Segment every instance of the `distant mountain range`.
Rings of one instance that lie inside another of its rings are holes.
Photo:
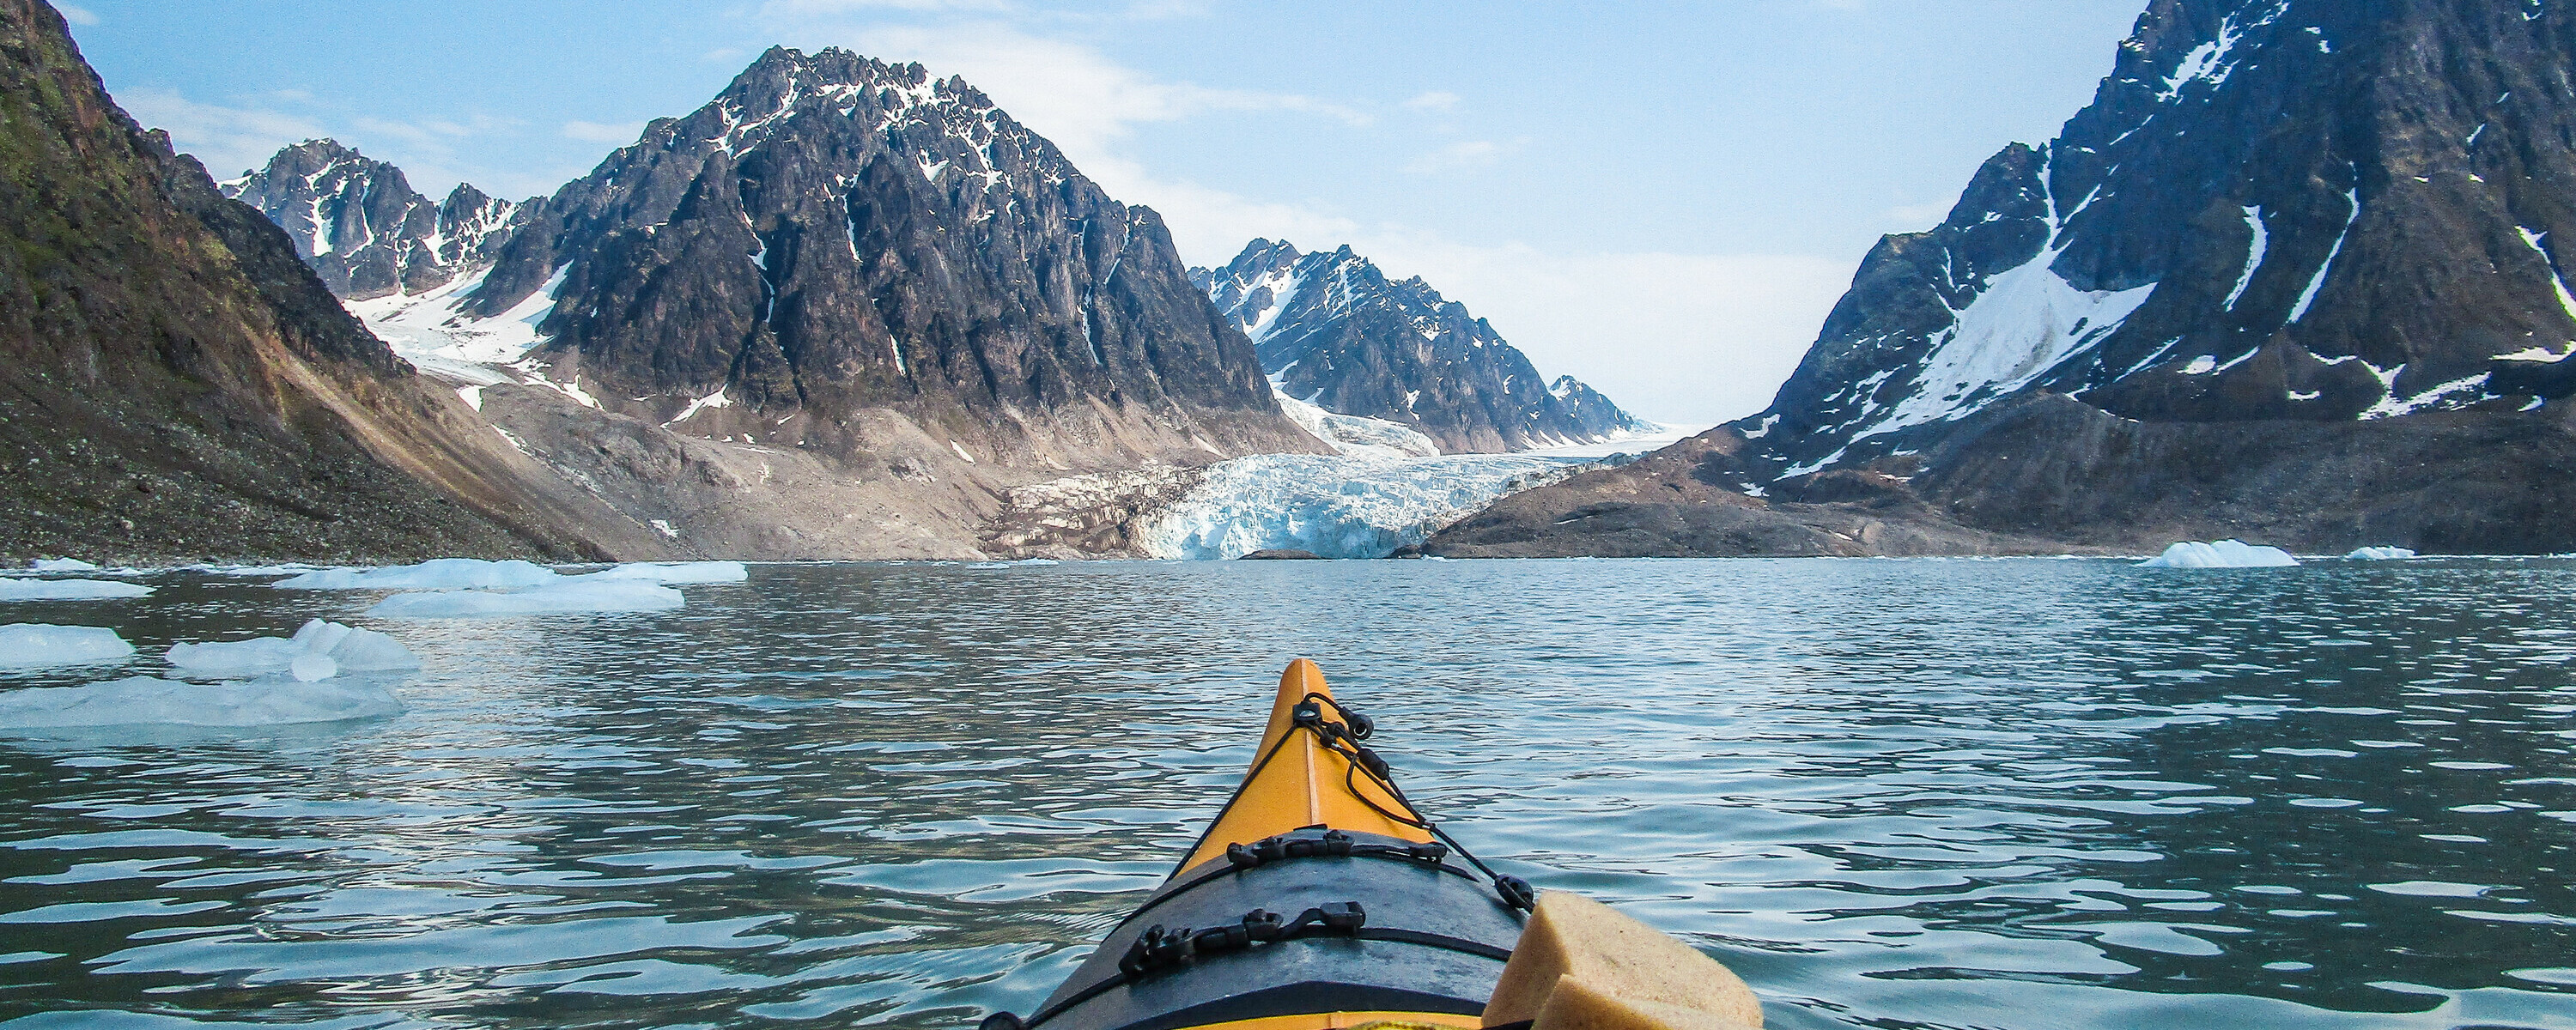
[[[1601,440],[1644,425],[1581,381],[1565,375],[1550,383],[1487,323],[1416,278],[1395,282],[1346,246],[1331,252],[1301,253],[1288,243],[1256,238],[1223,269],[1192,269],[1192,278],[1255,344],[1263,369],[1283,393],[1334,412],[1395,422],[1431,436],[1447,452],[1497,452]]]
[[[2522,0],[2154,0],[2090,104],[2043,146],[2008,145],[1985,164],[1939,227],[1882,239],[1771,406],[1646,463],[1509,500],[1431,544],[1447,553],[1871,553],[1891,550],[2154,549],[2173,539],[2233,535],[2315,551],[2394,543],[2426,550],[2562,551],[2576,546],[2576,530],[2553,514],[2576,500],[2576,446],[2562,401],[2576,391],[2576,303],[2568,276],[2576,251],[2576,21],[2557,6]]]

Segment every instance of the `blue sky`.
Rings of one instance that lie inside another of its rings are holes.
[[[2093,93],[2141,0],[1745,0],[1641,4],[1439,3],[1379,6],[1173,0],[1072,4],[1017,0],[642,0],[620,3],[333,0],[83,0],[57,4],[118,101],[229,176],[295,139],[327,135],[404,167],[419,188],[441,191],[461,179],[509,197],[549,192],[634,136],[644,120],[698,108],[766,45],[839,46],[963,75],[1058,145],[1117,198],[1161,210],[1192,263],[1220,263],[1256,234],[1314,249],[1349,244],[1396,276],[1418,275],[1491,322],[1549,374],[1574,373],[1650,419],[1704,423],[1757,411],[1792,368],[1875,238],[1936,223],[1977,165],[2008,141],[2043,141]]]

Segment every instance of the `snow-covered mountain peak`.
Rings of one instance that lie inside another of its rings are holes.
[[[1193,270],[1192,277],[1226,318],[1254,341],[1265,371],[1286,396],[1338,413],[1385,420],[1425,433],[1452,451],[1514,450],[1596,440],[1632,427],[1635,421],[1585,386],[1582,407],[1548,391],[1545,379],[1489,325],[1415,276],[1396,282],[1346,244],[1329,251],[1303,252],[1287,242],[1256,238],[1224,268]]]
[[[435,290],[488,263],[519,215],[517,206],[460,183],[441,204],[414,192],[400,168],[368,157],[331,139],[315,139],[283,148],[263,167],[218,185],[225,196],[250,204],[286,230],[297,251],[336,295],[354,300]]]

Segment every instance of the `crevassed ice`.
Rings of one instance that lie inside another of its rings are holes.
[[[2200,569],[2207,568],[2249,568],[2298,566],[2297,559],[2277,547],[2246,544],[2238,540],[2228,539],[2211,542],[2178,542],[2168,547],[2162,554],[2139,563],[2143,567]]]
[[[1524,455],[1460,455],[1426,458],[1301,455],[1258,455],[1210,465],[1206,479],[1186,497],[1148,520],[1141,535],[1147,553],[1165,559],[1226,559],[1265,549],[1298,549],[1333,558],[1377,558],[1427,538],[1434,531],[1509,492],[1571,472],[1584,463],[1560,457]]]
[[[0,667],[30,668],[120,662],[132,657],[136,650],[112,628],[21,623],[0,626]]]
[[[405,709],[383,686],[359,679],[306,682],[277,678],[210,684],[188,683],[148,677],[129,678],[75,687],[21,689],[0,694],[0,730],[147,725],[241,727],[323,722],[396,715]]]
[[[1438,444],[1425,434],[1391,421],[1338,413],[1275,391],[1274,395],[1285,413],[1311,435],[1331,445],[1342,455],[1387,458],[1430,457],[1440,455]]]

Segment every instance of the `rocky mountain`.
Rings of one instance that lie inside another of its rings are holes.
[[[2430,550],[2566,550],[2576,537],[2541,513],[2575,498],[2563,399],[2576,389],[2576,302],[2567,277],[2576,244],[2576,14],[2530,0],[2153,0],[2089,105],[2043,146],[2009,145],[1987,162],[1939,227],[1882,239],[1768,411],[1711,432],[1680,477],[1754,498],[1780,515],[1799,497],[1851,494],[1915,504],[1967,526],[2133,550],[2181,536],[2236,534],[2320,550],[2393,542]],[[1451,538],[1525,536],[1580,550],[1586,529],[1539,498]],[[1678,553],[1730,546],[1675,527],[1666,543]],[[1566,504],[1612,503],[1575,482]]]
[[[1642,425],[1595,390],[1567,375],[1546,383],[1525,356],[1462,305],[1445,299],[1418,277],[1395,282],[1346,246],[1332,252],[1302,253],[1288,243],[1256,238],[1225,268],[1192,270],[1192,277],[1228,318],[1254,341],[1264,371],[1283,393],[1336,413],[1382,419],[1410,427],[1431,437],[1447,452],[1496,452],[1598,440]]]
[[[1281,412],[1250,345],[1191,283],[1156,214],[1112,201],[1053,148],[964,82],[831,49],[814,55],[782,48],[765,53],[703,109],[650,123],[639,140],[552,196],[492,210],[491,231],[455,252],[418,244],[466,237],[440,222],[403,252],[438,256],[447,283],[348,303],[403,355],[455,383],[508,442],[685,553],[729,557],[832,558],[1134,553],[1121,528],[1140,507],[1188,482],[1193,467],[1240,454],[1331,450]],[[323,144],[290,148],[242,186],[292,230],[329,195],[374,198],[401,181],[399,171]],[[388,238],[382,222],[336,240]]]
[[[929,434],[967,461],[1043,469],[1092,469],[1321,446],[1280,414],[1249,345],[1192,286],[1157,214],[1111,200],[1050,145],[960,79],[936,80],[918,65],[889,65],[836,49],[810,54],[779,47],[764,54],[712,102],[686,117],[660,119],[590,173],[536,206],[459,309],[468,318],[525,318],[545,341],[531,356],[548,378],[591,404],[697,435],[850,455],[891,434]]]
[[[502,442],[450,393],[427,383],[346,313],[299,258],[286,235],[252,209],[224,198],[195,160],[171,154],[166,136],[143,131],[111,101],[72,41],[61,16],[44,0],[0,0],[0,239],[0,416],[0,561],[63,554],[123,562],[285,556],[380,562],[452,554],[582,557],[664,554],[650,533],[613,515]]]
[[[520,205],[487,196],[467,183],[457,185],[442,202],[433,202],[412,189],[400,168],[364,156],[330,139],[306,141],[280,150],[265,167],[219,184],[224,195],[255,207],[287,232],[298,253],[335,295],[352,300],[428,292],[490,264],[520,219]]]

